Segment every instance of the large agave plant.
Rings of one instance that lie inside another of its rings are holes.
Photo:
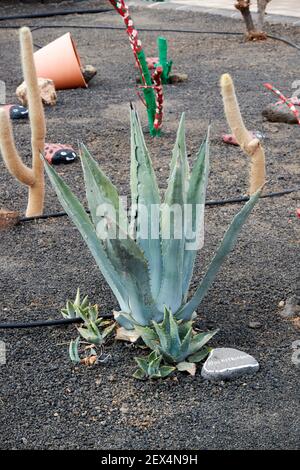
[[[159,323],[163,320],[165,306],[169,309],[176,319],[189,320],[207,292],[226,256],[234,246],[241,228],[259,197],[259,192],[255,193],[234,218],[209,266],[205,275],[192,297],[188,301],[188,292],[193,270],[197,249],[190,249],[187,244],[192,230],[200,240],[203,228],[204,207],[209,165],[209,132],[198,153],[192,170],[190,171],[187,155],[185,141],[184,114],[181,119],[170,165],[170,174],[159,218],[155,208],[160,207],[161,200],[157,182],[136,111],[131,108],[131,199],[132,203],[131,236],[126,233],[128,222],[127,213],[121,203],[116,189],[92,157],[84,145],[81,146],[81,159],[85,181],[87,199],[90,212],[90,217],[78,199],[50,165],[46,164],[46,170],[60,200],[62,205],[82,235],[102,273],[117,299],[121,310],[116,316],[117,322],[129,330],[133,327],[132,321],[142,326],[152,325],[152,321]],[[175,223],[171,222],[169,238],[162,238],[163,229],[170,220],[168,208],[178,205],[184,215],[188,208],[200,208],[200,218],[194,210],[188,217],[183,217],[182,230],[183,236],[178,237],[175,228]],[[99,207],[107,206],[114,209],[116,217],[112,217],[109,210],[105,213],[99,211]],[[106,240],[99,236],[99,229],[104,223],[107,231]],[[157,238],[152,236],[152,229],[155,224],[159,224],[160,234]],[[146,237],[141,229],[148,221]]]

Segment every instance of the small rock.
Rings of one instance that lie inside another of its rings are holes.
[[[282,300],[278,303],[278,307],[280,308],[283,308],[285,304],[284,300]]]
[[[262,327],[262,324],[260,322],[256,321],[250,321],[248,326],[253,329],[258,329]]]
[[[295,295],[293,296],[292,296],[286,300],[284,308],[280,315],[285,318],[291,318],[295,317],[300,316],[300,297],[296,295]]]
[[[170,75],[168,80],[171,84],[184,82],[184,81],[188,80],[188,75],[184,73],[175,73]]]
[[[82,68],[82,73],[87,84],[97,73],[97,69],[94,66],[90,65],[87,65]]]
[[[38,78],[38,84],[42,101],[44,104],[54,106],[57,100],[57,96],[54,83],[51,79]],[[16,90],[16,94],[19,100],[23,106],[28,106],[27,91],[27,86],[25,80]]]
[[[28,440],[24,437],[22,437],[21,440],[24,445],[27,445],[28,444]]]
[[[229,379],[248,374],[252,374],[258,371],[259,365],[255,358],[244,352],[231,348],[217,348],[212,350],[208,358],[203,365],[201,373],[202,377],[211,380],[220,380]]]
[[[127,405],[125,404],[123,404],[120,409],[121,413],[125,414],[128,413],[129,409]]]

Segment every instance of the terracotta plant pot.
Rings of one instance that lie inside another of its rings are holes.
[[[80,58],[73,40],[69,32],[50,43],[34,53],[34,57],[37,74],[38,77],[47,78],[53,80],[56,89],[66,89],[82,87],[87,87],[87,84],[82,74]]]

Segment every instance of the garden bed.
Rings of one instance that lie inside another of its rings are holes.
[[[132,378],[135,356],[141,352],[133,345],[113,343],[106,349],[111,356],[107,363],[90,368],[73,366],[68,359],[67,344],[75,334],[75,327],[0,331],[0,339],[6,342],[8,364],[0,366],[0,448],[5,449],[238,449],[297,448],[299,423],[296,412],[299,396],[299,370],[292,362],[292,342],[299,339],[299,332],[292,323],[280,317],[278,303],[295,293],[299,266],[299,224],[294,215],[299,203],[299,192],[282,197],[261,200],[243,230],[237,245],[225,263],[213,287],[198,310],[197,326],[203,330],[219,327],[221,332],[212,339],[212,345],[238,348],[255,356],[261,367],[258,374],[228,382],[212,383],[203,379],[199,372],[193,378],[183,374],[161,381],[139,382]],[[248,162],[239,149],[222,143],[219,135],[227,130],[219,87],[220,74],[228,72],[233,76],[242,110],[249,129],[264,131],[269,193],[299,186],[299,127],[262,122],[261,109],[274,98],[261,84],[270,81],[287,93],[292,93],[292,84],[298,77],[299,51],[277,41],[246,43],[238,36],[165,33],[176,70],[188,74],[189,78],[185,83],[165,87],[166,103],[162,137],[153,139],[147,132],[146,113],[136,95],[135,68],[125,31],[71,29],[82,58],[97,67],[98,73],[86,91],[81,89],[59,92],[57,106],[47,110],[47,141],[77,144],[78,140],[84,142],[124,196],[129,192],[129,100],[137,104],[146,133],[146,138],[161,188],[166,188],[169,161],[181,112],[186,111],[187,143],[191,162],[211,120],[212,125],[211,166],[208,193],[209,200],[242,196],[248,189]],[[0,234],[0,280],[1,322],[60,318],[59,310],[64,306],[66,299],[74,297],[77,287],[99,305],[100,312],[108,313],[117,308],[116,302],[76,229],[67,217],[23,224]],[[167,10],[163,12],[134,8],[132,12],[137,27],[165,28],[219,31],[243,31],[243,23],[222,17]],[[238,210],[237,204],[206,208],[206,244],[198,259],[193,283],[195,287],[232,217]],[[35,44],[43,45],[67,31],[68,25],[122,25],[118,14],[111,13],[26,20],[29,25],[64,24],[61,29],[39,29],[33,33]],[[0,29],[1,77],[7,84],[7,102],[15,101],[14,92],[21,79],[17,30]],[[27,192],[8,173],[0,159],[0,206],[25,211]],[[57,169],[84,201],[84,187],[80,166],[78,162]],[[19,122],[13,125],[17,144],[26,162],[30,163],[29,123]],[[300,43],[300,29],[278,25],[271,28],[273,33]],[[47,179],[45,212],[61,211],[61,207]],[[148,56],[155,55],[157,33],[139,32]],[[249,327],[251,321],[259,322],[262,326],[256,330]],[[34,10],[34,6],[27,5],[26,11]]]

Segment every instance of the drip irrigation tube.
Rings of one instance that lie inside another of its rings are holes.
[[[189,34],[196,34],[219,35],[243,36],[246,35],[242,32],[214,31],[190,30],[175,29],[151,28],[139,28],[139,31],[144,32],[176,33]],[[44,29],[67,28],[77,29],[112,30],[117,30],[124,31],[123,27],[116,26],[102,25],[78,25],[68,24],[54,25],[47,24],[43,25],[27,25],[36,30],[44,28]],[[289,40],[283,37],[271,34],[267,34],[268,38],[280,41],[300,51],[300,46]],[[20,25],[0,25],[0,29],[16,29],[20,27]],[[1,22],[1,16],[0,19]]]
[[[232,198],[221,200],[216,200],[206,201],[205,206],[216,206],[230,204],[236,204],[248,201],[250,196],[242,196],[240,197]],[[67,212],[55,212],[57,213],[42,214],[44,215],[29,217],[22,217],[18,219],[18,223],[23,223],[30,222],[38,220],[43,220],[51,218],[57,218],[67,216]],[[280,197],[291,193],[300,191],[300,187],[294,188],[272,193],[263,194],[260,198],[267,198]],[[89,212],[87,209],[86,211],[88,214]]]
[[[79,317],[69,319],[67,318],[52,320],[41,321],[25,322],[16,322],[4,323],[0,323],[0,329],[23,329],[41,327],[63,326],[66,325],[79,323],[83,323],[83,320]],[[112,318],[113,314],[106,314],[100,316],[103,318]]]
[[[90,14],[103,13],[113,11],[115,9],[97,8],[95,9],[71,9],[48,12],[44,12],[27,14],[22,14],[7,16],[0,16],[0,21],[16,20],[21,19],[30,19],[50,17],[59,16],[64,16],[74,14]]]

